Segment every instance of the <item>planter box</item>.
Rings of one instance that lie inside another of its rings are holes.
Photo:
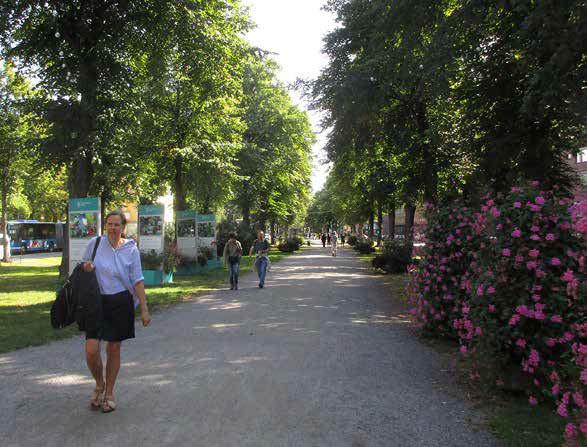
[[[146,286],[152,286],[170,283],[174,282],[173,281],[173,272],[165,273],[159,270],[143,270],[144,281]]]
[[[176,271],[175,274],[179,276],[187,276],[196,274],[198,272],[197,268],[200,267],[196,264],[192,264],[190,265],[178,266]]]
[[[221,267],[222,263],[221,259],[217,259],[209,260],[205,266],[201,266],[200,264],[193,264],[186,266],[181,266],[177,268],[176,275],[181,276],[188,276],[193,275],[207,271],[213,269]]]

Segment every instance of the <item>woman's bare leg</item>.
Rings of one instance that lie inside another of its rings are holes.
[[[102,389],[104,385],[103,367],[100,350],[100,341],[96,339],[87,339],[85,345],[86,359],[87,365],[93,377],[96,382],[96,388]]]
[[[106,390],[105,395],[108,397],[112,397],[115,384],[120,367],[120,360],[121,342],[108,342],[106,350],[107,352],[106,375]]]

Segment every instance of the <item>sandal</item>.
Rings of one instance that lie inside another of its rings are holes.
[[[101,386],[103,387],[96,387],[93,391],[90,403],[90,408],[93,410],[97,410],[102,406],[103,398],[103,394],[105,390],[105,385]]]
[[[102,412],[104,413],[108,413],[113,412],[116,408],[116,404],[111,395],[110,397],[105,396],[103,401],[102,404]]]

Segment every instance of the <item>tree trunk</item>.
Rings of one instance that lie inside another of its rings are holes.
[[[395,240],[395,205],[394,203],[389,205],[388,210],[388,217],[389,235],[393,241],[394,238]]]
[[[250,227],[250,207],[248,203],[242,208],[243,222],[247,227]]]
[[[415,215],[416,206],[410,203],[405,203],[405,222],[404,226],[405,230],[404,229],[405,235],[405,241],[411,243],[413,242],[413,231]]]
[[[3,256],[2,260],[5,262],[10,262],[10,245],[8,240],[7,217],[7,207],[8,185],[8,168],[7,166],[3,168],[2,183],[1,199],[2,203],[2,213],[0,225],[0,229],[2,230],[4,238],[3,242]]]
[[[369,216],[369,238],[372,240],[374,237],[374,222],[375,218],[373,209],[371,209]]]
[[[273,220],[272,220],[270,225],[271,241],[271,245],[274,245],[276,242],[276,222]]]
[[[174,159],[174,167],[175,171],[174,176],[174,211],[184,211],[186,208],[186,201],[184,184],[183,169],[183,160],[181,155],[177,155]]]
[[[437,203],[438,175],[436,163],[429,140],[429,126],[426,113],[426,107],[424,102],[420,101],[417,106],[416,115],[416,123],[422,142],[421,151],[422,149],[423,172],[424,194],[424,201],[435,204]]]
[[[383,209],[382,205],[378,202],[378,217],[378,226],[379,230],[377,236],[377,246],[381,246],[383,229]]]

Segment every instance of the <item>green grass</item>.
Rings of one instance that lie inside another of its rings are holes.
[[[55,297],[55,291],[58,285],[58,266],[62,260],[58,257],[39,259],[26,259],[22,262],[2,263],[0,269],[0,354],[29,346],[35,346],[70,336],[79,332],[75,324],[65,329],[55,330],[50,325],[50,309]],[[157,287],[147,287],[147,299],[151,312],[174,303],[191,299],[196,295],[216,289],[228,282],[228,274],[225,267],[208,271],[202,274],[190,276],[175,276],[173,284]],[[247,255],[241,263],[241,275],[252,270],[252,262]],[[270,254],[271,261],[276,262],[289,255],[272,248]]]
[[[563,434],[566,421],[554,413],[554,408],[546,404],[542,404],[535,407],[530,406],[525,398],[511,397],[489,409],[491,414],[488,424],[490,431],[508,447],[558,447],[564,443]]]

